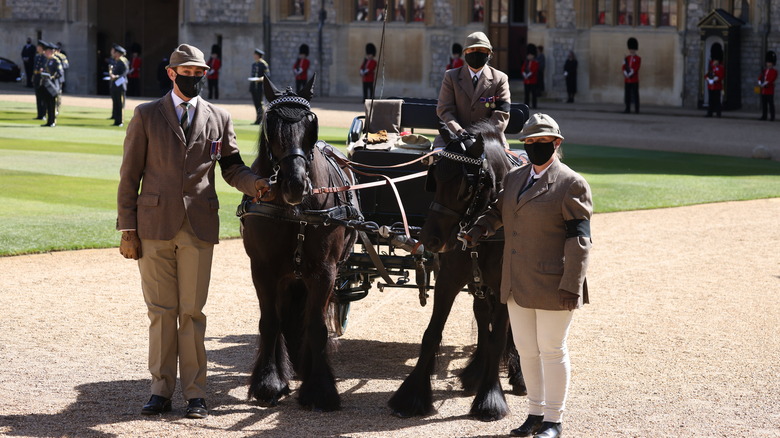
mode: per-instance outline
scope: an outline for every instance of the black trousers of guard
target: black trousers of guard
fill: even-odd
[[[49,126],[54,125],[56,121],[56,106],[57,96],[52,96],[48,93],[44,87],[40,87],[43,90],[44,96],[42,96],[43,100],[43,105],[45,110],[46,118],[46,125]]]
[[[710,117],[714,114],[713,113],[717,115],[717,117],[721,117],[722,106],[721,103],[721,90],[708,90],[709,105],[708,106],[707,116]]]
[[[252,97],[253,103],[255,107],[256,111],[256,118],[255,123],[258,124],[262,121],[264,111],[263,102],[263,90],[261,82],[256,84],[252,84],[250,90]]]
[[[524,103],[528,106],[533,109],[537,109],[538,89],[538,84],[524,84]]]
[[[111,86],[110,92],[112,101],[112,119],[114,120],[114,124],[118,125],[123,123],[123,110],[125,102],[125,89],[122,87]]]
[[[38,85],[34,88],[36,100],[37,115],[37,119],[44,119],[46,111],[45,100],[45,95],[48,94],[44,87]]]
[[[625,83],[624,97],[625,107],[625,111],[623,112],[629,113],[632,102],[635,106],[635,112],[639,114],[639,108],[640,104],[639,97],[639,83]]]
[[[219,98],[219,79],[207,79],[208,91],[208,98],[210,101],[213,97],[213,99],[218,100]]]
[[[363,82],[363,98],[364,100],[373,99],[374,97],[374,93],[373,82]]]
[[[762,115],[761,120],[767,120],[767,113],[769,113],[769,120],[774,121],[775,119],[775,114],[774,95],[762,94],[761,97]]]

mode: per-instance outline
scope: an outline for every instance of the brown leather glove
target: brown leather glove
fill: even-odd
[[[566,310],[572,310],[576,309],[579,299],[579,295],[562,290],[559,290],[559,300],[561,307]]]
[[[123,231],[122,234],[119,251],[125,258],[137,260],[142,257],[141,246],[141,242],[136,231]]]
[[[384,143],[388,141],[387,130],[381,130],[376,133],[368,133],[366,143],[369,144],[375,144]]]
[[[275,193],[272,189],[274,188],[270,184],[268,179],[265,178],[261,178],[255,181],[255,187],[257,191],[257,194],[255,198],[255,202],[261,202],[259,201],[267,202],[272,201],[275,197]]]
[[[477,246],[480,239],[484,237],[485,232],[485,228],[479,225],[475,225],[465,232],[459,233],[457,237],[464,244],[464,251],[466,247],[471,248]]]

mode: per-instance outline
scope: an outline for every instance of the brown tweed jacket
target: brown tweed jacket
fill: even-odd
[[[117,230],[136,229],[140,239],[171,240],[179,230],[186,214],[197,237],[204,241],[218,243],[219,227],[219,203],[214,184],[214,172],[218,160],[211,158],[212,141],[221,141],[221,158],[219,162],[223,177],[230,185],[251,196],[255,195],[255,181],[259,178],[241,161],[230,114],[200,98],[194,113],[187,141],[178,120],[171,95],[167,93],[163,98],[137,106],[127,129],[118,190],[118,211]]]
[[[468,66],[464,66],[449,70],[445,73],[439,95],[438,101],[437,114],[442,121],[447,124],[448,128],[455,133],[468,128],[475,123],[484,119],[488,119],[492,122],[503,132],[507,127],[510,113],[485,106],[487,102],[480,102],[480,98],[493,98],[510,105],[511,101],[507,75],[488,65],[484,67],[476,87],[473,86]],[[438,137],[433,146],[443,146],[443,142]]]
[[[531,165],[512,170],[504,179],[504,188],[499,194],[497,200],[486,213],[477,220],[476,224],[484,227],[490,236],[503,225],[505,236],[503,255],[501,290],[501,301],[506,302],[511,295],[521,307],[548,310],[563,310],[559,302],[558,289],[581,295],[577,308],[589,301],[586,274],[591,244],[591,238],[580,236],[567,238],[565,220],[590,220],[592,213],[591,192],[587,181],[560,161],[556,159],[537,182],[528,190],[518,196],[530,176]]]

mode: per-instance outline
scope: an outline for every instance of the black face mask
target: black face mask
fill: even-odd
[[[178,73],[174,81],[183,95],[189,98],[193,98],[199,95],[202,90],[203,86],[203,80],[206,76],[185,76]]]
[[[479,69],[483,67],[487,63],[489,56],[489,54],[482,52],[471,52],[464,55],[465,60],[467,64],[471,67],[475,69]]]
[[[530,162],[535,165],[542,165],[548,162],[555,151],[554,142],[548,142],[544,143],[540,142],[525,144],[525,149],[528,155]]]

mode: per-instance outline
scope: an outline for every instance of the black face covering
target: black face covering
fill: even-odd
[[[543,165],[551,158],[554,151],[554,142],[548,142],[544,143],[540,142],[525,144],[524,146],[531,163],[537,165]]]
[[[489,56],[489,54],[482,52],[471,52],[464,55],[465,60],[467,64],[471,67],[475,69],[479,69],[483,67],[487,63]]]
[[[185,76],[178,73],[174,81],[183,95],[189,98],[193,98],[199,95],[202,90],[205,76]]]

